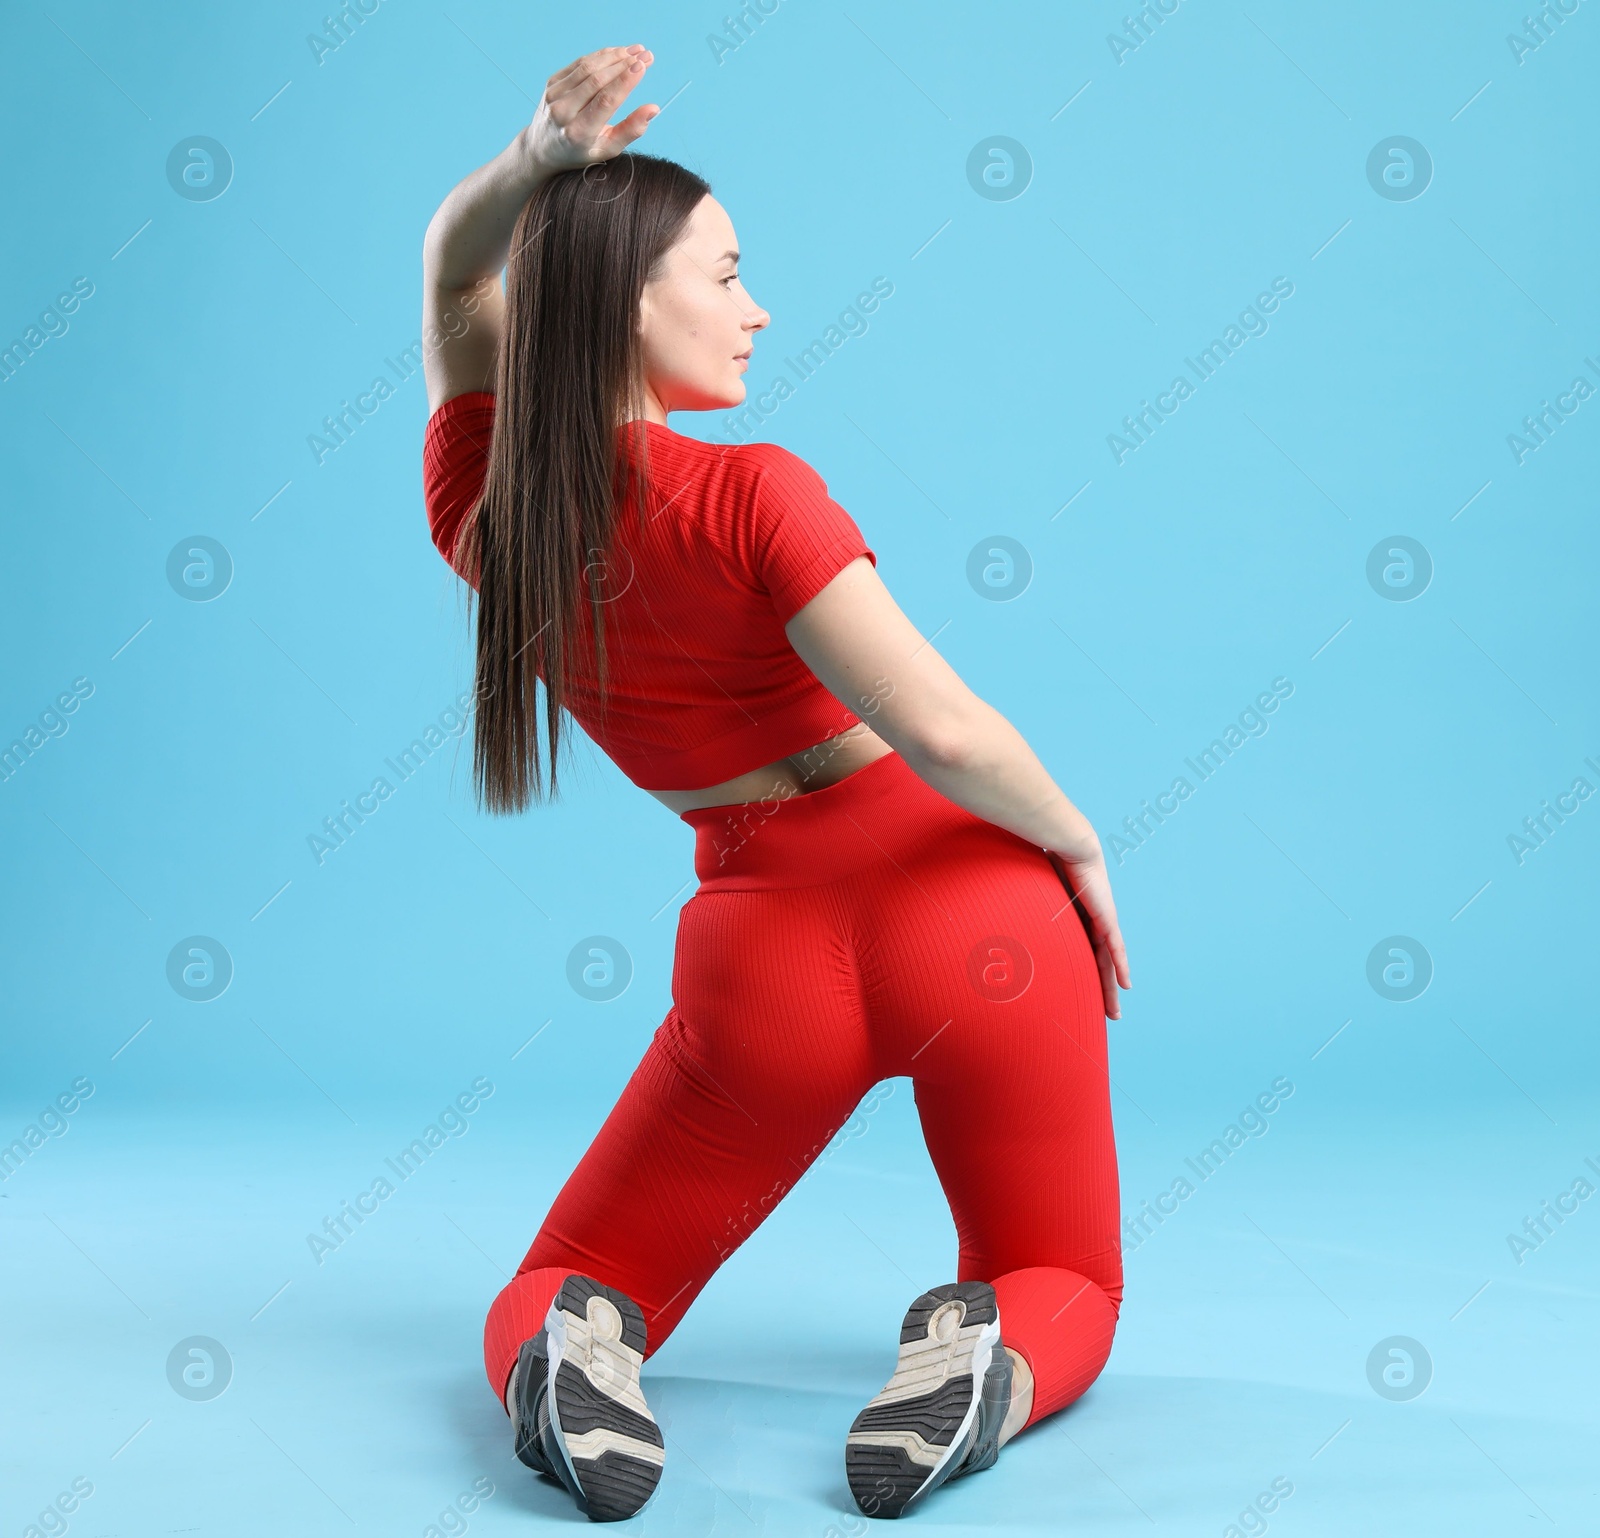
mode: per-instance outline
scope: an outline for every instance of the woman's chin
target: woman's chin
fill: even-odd
[[[669,409],[692,412],[706,412],[731,409],[745,404],[748,393],[743,379],[739,378],[725,384],[720,384],[716,387],[703,387],[690,394],[681,395]]]

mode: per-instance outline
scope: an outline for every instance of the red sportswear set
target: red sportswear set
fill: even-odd
[[[679,915],[669,1009],[650,1046],[487,1318],[484,1361],[501,1398],[521,1343],[536,1334],[563,1279],[580,1272],[627,1292],[644,1312],[653,1354],[718,1267],[762,1221],[880,1079],[910,1076],[926,1142],[958,1228],[958,1277],[995,1286],[1004,1344],[1025,1357],[1036,1380],[1030,1424],[1077,1398],[1108,1358],[1122,1295],[1118,1182],[1110,1111],[1102,992],[1089,940],[1042,850],[953,804],[890,753],[832,785],[787,799],[689,811],[699,886]],[[714,446],[649,422],[649,522],[621,516],[607,571],[608,710],[602,726],[591,682],[580,672],[590,636],[581,631],[570,713],[634,783],[647,790],[697,790],[802,751],[862,719],[828,693],[788,644],[784,624],[855,557],[876,558],[854,521],[805,461],[773,444]],[[496,402],[477,391],[447,400],[427,423],[423,476],[432,537],[446,559],[483,486]]]

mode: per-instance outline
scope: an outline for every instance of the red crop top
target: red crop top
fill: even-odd
[[[799,457],[774,444],[712,445],[648,422],[651,519],[641,532],[636,509],[619,518],[611,562],[624,589],[606,606],[607,714],[602,730],[590,668],[592,621],[587,600],[580,609],[578,649],[566,704],[573,717],[632,781],[646,790],[694,790],[714,785],[811,746],[860,721],[812,673],[787,641],[784,624],[853,558],[877,559],[850,514],[830,498],[822,478]],[[452,565],[458,532],[482,491],[495,412],[494,395],[475,391],[446,400],[427,422],[423,456],[425,500],[433,541]]]

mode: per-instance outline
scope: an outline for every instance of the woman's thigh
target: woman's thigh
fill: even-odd
[[[520,1269],[570,1265],[630,1292],[646,1312],[653,1346],[660,1342],[714,1271],[763,1221],[821,1151],[875,1079],[853,967],[831,926],[830,905],[772,893],[718,893],[694,897],[681,913],[673,974],[674,1004],[594,1141],[561,1191]]]
[[[1103,999],[1091,945],[1061,881],[1045,854],[1002,830],[975,819],[939,837],[875,881],[863,898],[875,911],[867,962],[869,1012],[890,1072],[911,1075],[929,1152],[951,1204],[961,1242],[964,1274],[996,1275],[1025,1266],[1059,1266],[1078,1271],[1120,1295],[1119,1196],[1108,1081]]]

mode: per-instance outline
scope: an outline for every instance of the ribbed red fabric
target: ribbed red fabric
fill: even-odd
[[[831,695],[794,652],[783,627],[851,559],[877,559],[850,514],[828,495],[825,481],[802,459],[774,444],[712,445],[647,421],[650,490],[648,527],[640,532],[636,511],[620,517],[608,563],[615,592],[606,607],[609,713],[603,720],[589,669],[580,665],[569,683],[568,710],[633,782],[648,790],[697,789],[722,782],[824,741],[861,719]],[[453,565],[459,529],[482,493],[495,417],[495,396],[475,391],[445,401],[430,417],[424,440],[424,490],[432,538]],[[592,620],[586,604],[580,618],[579,658],[591,656]]]
[[[952,1209],[959,1241],[955,1280],[988,1279],[998,1290],[1003,1341],[1027,1358],[1036,1379],[1031,1423],[1077,1398],[1099,1373],[1110,1351],[1122,1294],[1118,1182],[1109,1099],[1102,995],[1089,940],[1044,852],[949,802],[892,752],[829,787],[785,800],[691,811],[698,888],[679,915],[670,1010],[608,1119],[563,1189],[485,1326],[485,1362],[491,1385],[501,1395],[521,1342],[536,1332],[563,1277],[578,1271],[625,1290],[644,1310],[651,1353],[660,1346],[722,1261],[754,1231],[880,1079],[909,1075],[930,1155]]]

